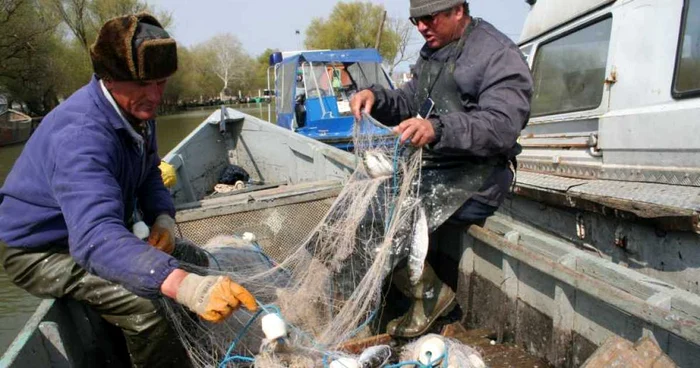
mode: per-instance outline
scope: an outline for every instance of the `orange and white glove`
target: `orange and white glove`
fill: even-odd
[[[156,218],[155,222],[151,228],[148,238],[148,243],[160,250],[171,255],[175,247],[175,220],[167,214],[161,214]]]
[[[243,287],[235,283],[228,276],[201,276],[196,274],[190,273],[181,282],[176,295],[176,301],[181,304],[187,307],[204,319],[211,322],[220,322],[224,320],[228,317],[242,305],[252,312],[257,309],[256,301],[252,294]]]

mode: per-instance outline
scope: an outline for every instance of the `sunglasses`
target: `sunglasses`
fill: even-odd
[[[449,9],[443,10],[432,13],[428,15],[417,17],[409,17],[410,22],[415,26],[416,26],[420,23],[418,22],[423,22],[424,24],[429,25],[433,23],[438,15],[442,13],[448,13],[452,11],[452,8]]]

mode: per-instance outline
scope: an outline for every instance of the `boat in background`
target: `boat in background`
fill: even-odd
[[[271,81],[270,72],[274,73],[274,87],[276,106],[276,121],[277,125],[344,150],[352,150],[353,146],[352,142],[354,118],[351,114],[349,102],[353,94],[372,85],[379,85],[389,89],[394,89],[392,81],[382,66],[382,58],[376,49],[353,49],[349,50],[330,50],[304,51],[283,53],[279,52],[270,55],[270,67],[268,71],[268,81]],[[268,82],[268,90],[273,89]]]
[[[29,139],[34,129],[33,121],[31,117],[18,111],[12,109],[8,109],[1,113],[0,114],[0,146],[4,146],[12,144],[24,142]]]

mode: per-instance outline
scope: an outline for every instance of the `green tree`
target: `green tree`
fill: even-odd
[[[377,32],[384,13],[384,6],[366,2],[340,2],[335,6],[328,19],[314,18],[306,31],[305,47],[312,49],[340,49],[371,48],[375,46]],[[384,27],[379,52],[385,60],[393,60],[396,56],[400,39],[396,32],[388,27]]]
[[[108,19],[122,14],[153,10],[149,8],[145,1],[137,0],[0,0],[0,92],[7,96],[10,101],[21,102],[31,114],[42,115],[48,112],[60,101],[88,82],[92,74],[92,65],[87,51],[102,24]],[[161,12],[157,16],[166,27],[173,23],[170,14]]]
[[[269,60],[269,56],[273,53],[277,52],[280,50],[267,48],[255,59],[255,63],[254,67],[255,71],[253,80],[251,82],[250,87],[253,89],[268,89],[268,78]],[[270,80],[271,88],[274,88],[274,75],[270,70]]]
[[[220,89],[218,78],[207,70],[208,67],[205,59],[199,56],[196,52],[184,47],[178,47],[178,71],[169,79],[164,97],[164,103],[171,106],[182,103],[200,103],[218,96]]]
[[[28,0],[2,0],[0,4],[0,68],[0,90],[12,101],[22,102],[32,114],[40,115],[49,110],[58,103],[56,88],[57,71],[53,68],[55,61],[52,57],[54,51],[62,46],[54,32],[58,23],[49,14],[42,12],[36,1]]]
[[[0,77],[13,78],[17,67],[22,67],[23,61],[27,59],[36,52],[36,47],[55,29],[56,23],[44,18],[42,14],[36,10],[34,2],[29,0],[0,0]]]

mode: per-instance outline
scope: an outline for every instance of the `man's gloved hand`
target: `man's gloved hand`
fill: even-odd
[[[175,246],[175,220],[167,214],[161,214],[156,219],[150,230],[150,234],[148,238],[148,243],[160,250],[169,254],[172,254]]]
[[[177,183],[177,176],[175,168],[167,162],[161,161],[159,168],[161,172],[161,176],[164,184],[166,188],[170,188],[174,187]]]
[[[211,322],[220,322],[224,320],[228,317],[243,304],[251,312],[257,309],[256,301],[250,292],[241,286],[235,283],[228,276],[200,276],[196,274],[190,273],[181,282],[176,295],[176,301],[181,304],[188,307],[192,311],[196,313],[202,318]]]

